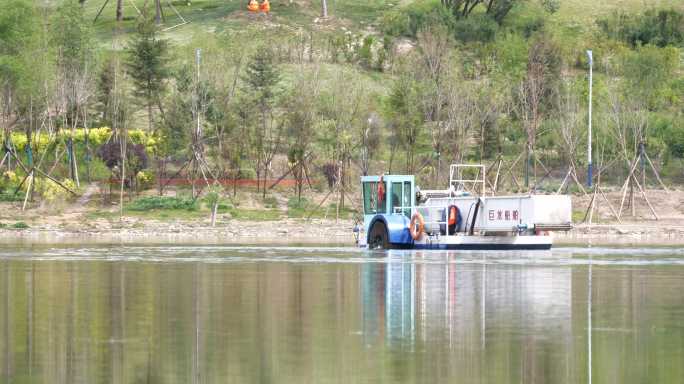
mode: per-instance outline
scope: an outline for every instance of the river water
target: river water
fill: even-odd
[[[601,249],[559,248],[544,253],[413,251],[369,252],[348,248],[240,247],[146,247],[36,248],[3,248],[0,252],[0,383],[565,383],[684,383],[684,249]]]

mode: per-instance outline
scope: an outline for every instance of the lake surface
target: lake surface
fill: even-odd
[[[419,251],[368,252],[350,248],[194,247],[126,247],[0,249],[0,383],[574,383],[684,383],[684,249],[555,249],[546,253]]]

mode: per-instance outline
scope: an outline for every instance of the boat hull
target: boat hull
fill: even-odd
[[[398,248],[407,249],[424,249],[447,250],[547,250],[551,248],[553,243],[551,236],[533,235],[499,236],[480,236],[458,235],[456,236],[450,236],[430,237],[426,236],[409,244],[398,246]],[[358,244],[364,248],[367,244]]]

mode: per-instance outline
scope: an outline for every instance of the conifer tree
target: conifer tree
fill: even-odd
[[[247,96],[248,102],[259,110],[253,110],[259,121],[254,128],[251,137],[253,142],[252,146],[255,153],[257,180],[263,175],[263,191],[264,197],[266,192],[266,177],[270,164],[280,145],[281,133],[281,126],[275,122],[273,114],[273,106],[277,93],[277,87],[280,81],[280,74],[275,64],[272,52],[265,47],[260,47],[252,57],[246,70],[246,74],[243,79],[246,85],[244,92]]]
[[[137,27],[137,32],[128,48],[129,57],[126,63],[135,89],[134,94],[139,101],[148,108],[148,125],[151,132],[153,130],[154,120],[153,110],[155,105],[163,115],[162,98],[166,89],[166,80],[169,76],[168,63],[168,41],[158,38],[157,30],[153,19],[148,17],[146,9],[143,9],[141,19]]]

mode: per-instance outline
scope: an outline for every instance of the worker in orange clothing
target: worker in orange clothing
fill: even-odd
[[[259,9],[259,5],[257,1],[255,0],[249,0],[249,2],[247,8],[250,12],[257,12]]]
[[[270,12],[270,4],[268,0],[262,0],[264,1],[260,4],[260,8],[261,12],[268,13]]]

